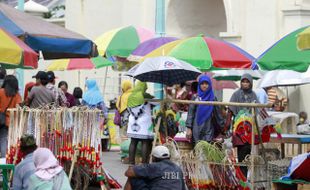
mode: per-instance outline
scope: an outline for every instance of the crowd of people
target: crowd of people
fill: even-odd
[[[129,80],[124,80],[121,87],[122,91],[116,102],[116,110],[114,122],[126,131],[126,136],[130,138],[129,153],[129,168],[125,174],[128,178],[125,189],[151,189],[156,186],[162,189],[170,189],[172,184],[179,189],[185,189],[181,169],[170,161],[170,154],[168,149],[163,146],[155,147],[152,151],[152,143],[154,139],[154,126],[153,109],[156,104],[146,100],[155,98],[146,92],[147,86],[146,82],[137,81],[135,85]],[[68,85],[67,81],[61,81],[56,85],[56,75],[52,72],[39,71],[34,77],[37,81],[26,83],[24,97],[19,96],[18,81],[14,75],[6,75],[6,70],[0,67],[0,82],[2,87],[0,91],[0,108],[5,117],[0,126],[1,158],[6,156],[9,116],[7,109],[14,108],[18,106],[27,106],[31,108],[40,108],[48,106],[57,106],[70,107],[82,105],[102,110],[103,116],[107,118],[108,111],[102,94],[99,89],[96,80],[86,80],[86,90],[84,94],[80,87],[75,87],[72,94],[68,92]],[[23,161],[16,166],[13,182],[14,189],[56,189],[71,189],[68,178],[52,152],[45,148],[37,148],[34,137],[30,135],[24,135],[21,139],[21,150],[24,156]],[[173,103],[169,108],[175,112],[186,112],[186,138],[195,145],[200,141],[215,142],[220,137],[225,137],[229,136],[234,119],[241,110],[251,110],[247,107],[231,106],[226,107],[214,105],[179,104]],[[249,103],[270,103],[274,105],[272,109],[283,112],[288,101],[285,97],[279,95],[275,88],[260,89],[254,92],[253,87],[253,80],[250,74],[244,74],[240,81],[240,88],[235,91],[231,97],[230,102]],[[173,99],[200,101],[218,101],[213,89],[211,79],[207,74],[203,74],[195,81],[191,81],[174,86],[165,88],[166,96]],[[251,151],[251,147],[249,143],[243,141],[240,136],[232,134],[232,143],[237,149],[238,162],[242,162]],[[136,154],[139,141],[141,144],[142,166],[136,166]],[[166,181],[168,171],[177,173],[178,177]],[[303,112],[300,116],[302,124],[308,123],[307,114]],[[243,174],[247,175],[247,169],[241,167]],[[149,164],[151,155],[153,163]]]
[[[105,118],[107,118],[107,109],[104,103],[103,96],[100,91],[95,80],[86,80],[86,90],[83,94],[82,88],[78,87],[74,88],[73,94],[68,92],[68,83],[64,81],[60,81],[56,87],[56,77],[54,72],[39,71],[33,78],[35,78],[35,82],[30,82],[25,85],[24,97],[22,98],[19,92],[18,81],[14,75],[7,75],[5,68],[0,68],[0,110],[0,155],[2,159],[6,156],[8,137],[9,114],[8,109],[15,108],[18,106],[27,106],[31,108],[48,108],[62,106],[62,107],[85,106],[100,109]],[[13,188],[17,190],[22,189],[71,189],[68,178],[52,152],[48,149],[44,148],[37,148],[35,141],[33,136],[23,136],[21,139],[21,143],[20,147],[24,157],[23,161],[17,165],[14,173]]]
[[[251,107],[231,106],[226,107],[213,105],[179,104],[172,103],[169,108],[176,112],[183,112],[187,113],[186,126],[186,138],[190,141],[195,144],[200,141],[206,141],[212,143],[219,140],[219,136],[225,138],[232,135],[232,144],[237,150],[238,161],[241,162],[251,153],[251,146],[249,142],[245,142],[239,134],[232,134],[231,129],[234,123],[234,119],[240,111],[247,111],[251,114]],[[152,114],[150,103],[146,101],[146,84],[139,82],[132,89],[132,84],[128,81],[124,81],[122,85],[123,94],[118,99],[117,107],[122,121],[120,127],[127,127],[127,134],[131,141],[129,151],[129,161],[131,165],[135,165],[135,154],[138,141],[142,141],[142,163],[148,163],[149,148],[145,148],[153,141],[153,134],[151,112]],[[287,105],[287,98],[277,92],[278,88],[269,88],[263,89],[267,98],[262,102],[260,94],[253,90],[253,81],[252,76],[248,74],[244,74],[241,78],[240,83],[240,88],[235,91],[230,98],[230,102],[245,103],[250,103],[273,104],[270,110],[277,111],[283,111]],[[171,87],[166,87],[166,96],[169,98],[184,100],[203,101],[217,101],[212,85],[212,80],[207,74],[201,74],[197,81],[192,81]],[[148,175],[144,174],[137,175],[139,166],[136,166],[126,172],[126,176],[131,177]],[[242,174],[247,177],[247,167],[241,167]],[[153,165],[149,165],[142,171],[146,172]]]

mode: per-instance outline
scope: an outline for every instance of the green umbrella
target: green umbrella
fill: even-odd
[[[308,69],[310,62],[310,51],[299,51],[296,45],[297,35],[305,29],[305,26],[287,35],[281,39],[268,49],[257,59],[257,63],[260,67],[260,69],[265,70],[292,70],[300,72],[304,72]]]
[[[127,26],[127,27],[118,28],[107,32],[98,37],[95,41],[96,44],[98,48],[99,54],[103,56],[104,55],[109,58],[112,57],[116,57],[114,56],[125,58],[129,56],[133,50],[137,48],[137,47],[140,43],[145,41],[154,37],[154,32],[144,28],[131,26]]]
[[[246,69],[250,69],[255,58],[238,47],[230,43],[209,37],[201,36],[196,37],[192,37],[179,40],[173,41],[162,46],[145,55],[144,59],[152,57],[165,56],[170,56],[187,62],[202,71],[205,71],[217,69],[230,69],[235,68]]]

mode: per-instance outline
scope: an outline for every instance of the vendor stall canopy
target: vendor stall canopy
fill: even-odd
[[[15,36],[9,33],[0,27],[0,61],[1,67],[8,68],[6,69],[17,68],[37,68],[38,66],[38,54],[23,42]]]
[[[0,27],[23,40],[24,42],[34,50],[38,52],[41,51],[43,55],[44,59],[72,58],[87,57],[93,57],[98,54],[97,49],[94,43],[90,40],[81,35],[76,33],[54,24],[48,22],[38,18],[32,16],[8,6],[0,2]]]
[[[291,70],[299,72],[306,72],[310,64],[310,51],[300,51],[296,45],[297,41],[297,37],[306,29],[306,27],[302,27],[288,34],[282,38],[274,44],[268,49],[258,57],[256,61],[259,66],[261,70]]]

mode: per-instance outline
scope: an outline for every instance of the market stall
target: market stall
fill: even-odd
[[[101,157],[102,159],[101,144],[101,135],[103,131],[103,117],[100,110],[96,109],[91,109],[84,107],[62,108],[50,107],[46,107],[39,109],[33,109],[20,107],[18,108],[9,110],[10,114],[10,118],[8,144],[7,163],[18,164],[22,157],[19,147],[19,140],[22,135],[26,133],[34,135],[38,147],[44,147],[48,148],[52,151],[66,171],[74,187],[79,189],[83,189],[87,188],[89,181],[94,180],[98,177],[102,176],[106,176],[102,166]],[[107,183],[109,179],[105,178],[101,179]]]

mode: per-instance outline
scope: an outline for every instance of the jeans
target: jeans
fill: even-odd
[[[0,126],[0,158],[2,158],[6,157],[6,154],[8,142],[8,127],[6,126]]]

